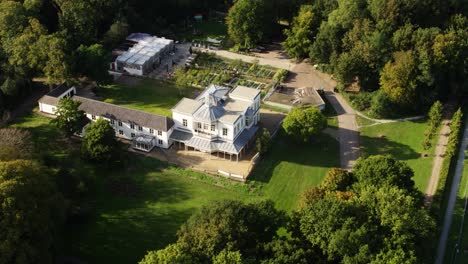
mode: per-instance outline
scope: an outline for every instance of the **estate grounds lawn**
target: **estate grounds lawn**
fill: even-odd
[[[427,157],[422,157],[423,150],[421,144],[424,137],[424,132],[427,127],[427,121],[406,121],[392,123],[382,124],[361,128],[361,156],[382,154],[383,155],[389,154],[397,159],[405,162],[413,169],[415,174],[413,178],[418,189],[424,192],[426,188],[431,175],[434,152],[437,137],[434,138],[433,147],[427,153]]]
[[[103,101],[143,111],[167,116],[171,117],[171,108],[175,106],[182,97],[191,97],[195,89],[189,88],[182,91],[173,83],[154,79],[123,76],[113,84],[103,86],[98,88],[96,93]]]
[[[280,134],[273,140],[271,150],[261,160],[250,177],[251,184],[258,184],[260,193],[275,202],[277,208],[282,209],[287,211],[291,211],[297,208],[301,193],[305,190],[313,186],[320,184],[328,170],[333,167],[339,167],[339,144],[336,140],[329,136],[324,134],[319,135],[312,143],[307,144],[301,143],[297,143],[288,138],[283,132],[279,132]]]
[[[176,241],[176,233],[180,226],[195,212],[212,201],[224,199],[236,199],[250,202],[265,199],[272,199],[278,208],[291,212],[296,207],[301,193],[306,189],[320,183],[328,169],[339,165],[338,142],[326,135],[320,135],[312,144],[298,144],[289,140],[282,132],[274,139],[270,152],[264,156],[251,177],[251,182],[245,185],[233,183],[221,177],[212,177],[191,171],[169,166],[155,159],[145,157],[135,154],[129,154],[128,165],[123,168],[105,169],[91,164],[80,159],[79,152],[80,140],[66,140],[48,119],[34,112],[26,116],[18,119],[10,126],[25,128],[32,132],[36,146],[45,163],[55,171],[59,168],[76,169],[89,180],[88,191],[82,198],[84,214],[65,225],[65,235],[62,248],[58,248],[66,257],[75,257],[87,263],[138,263],[148,250],[160,249]]]

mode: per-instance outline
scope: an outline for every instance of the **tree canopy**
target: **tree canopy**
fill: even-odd
[[[297,141],[300,142],[309,142],[315,134],[316,135],[327,127],[327,120],[326,118],[317,107],[301,107],[292,109],[285,119],[282,126],[286,133]]]
[[[85,127],[85,134],[83,138],[81,149],[83,157],[92,161],[108,163],[114,158],[117,158],[118,150],[118,143],[115,136],[115,132],[113,128],[107,120],[100,118],[96,121],[91,123],[89,126]]]
[[[81,132],[83,126],[85,121],[85,115],[84,111],[78,109],[81,103],[81,102],[72,99],[68,97],[65,97],[60,99],[55,112],[56,118],[51,121],[68,136]]]

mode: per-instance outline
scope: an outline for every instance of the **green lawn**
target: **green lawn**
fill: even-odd
[[[271,150],[262,159],[250,176],[250,180],[255,184],[259,183],[261,193],[275,202],[277,208],[291,211],[296,208],[301,193],[309,187],[320,184],[329,168],[335,167],[339,167],[339,146],[338,142],[327,135],[320,135],[314,143],[308,144],[299,144],[292,141],[281,132],[273,141]]]
[[[406,121],[400,122],[384,124],[361,128],[361,148],[364,155],[389,154],[400,160],[404,161],[413,169],[415,174],[414,179],[417,188],[424,192],[428,183],[428,181],[431,175],[433,158],[434,147],[427,152],[431,154],[422,158],[422,148],[421,143],[424,137],[424,132],[428,124],[424,121]],[[432,146],[434,146],[437,139],[436,137]]]
[[[202,206],[216,200],[227,199],[250,200],[251,196],[249,194],[211,185],[189,177],[180,175],[177,171],[169,168],[158,169],[161,165],[158,161],[148,158],[135,160],[131,167],[123,171],[100,175],[104,177],[113,177],[130,178],[140,190],[135,196],[119,196],[112,193],[108,185],[104,184],[98,187],[98,194],[93,199],[96,215],[86,223],[72,228],[68,238],[70,245],[69,254],[78,256],[87,263],[136,263],[145,255],[146,251],[163,248],[176,240],[176,232],[183,223],[197,210]]]
[[[459,237],[466,197],[468,196],[468,153],[466,153],[465,157],[463,174],[461,180],[458,193],[453,215],[452,222],[446,249],[445,258],[446,263],[452,263],[451,260],[455,264],[462,264],[468,262],[468,215],[465,215],[465,218],[461,237],[460,242],[459,250],[459,254],[455,255],[454,252],[455,245],[458,241]]]
[[[328,169],[339,165],[338,142],[326,135],[319,136],[314,144],[296,144],[280,133],[274,140],[271,151],[261,161],[251,178],[252,182],[246,185],[229,183],[223,178],[212,178],[186,170],[170,167],[154,159],[130,155],[128,166],[124,169],[103,170],[79,159],[79,141],[71,141],[62,137],[60,132],[51,124],[49,119],[35,113],[32,113],[16,120],[11,126],[25,128],[33,133],[34,140],[43,157],[53,164],[69,164],[91,178],[93,183],[89,197],[83,197],[85,206],[91,214],[65,226],[66,233],[61,250],[65,256],[74,256],[88,263],[135,263],[143,257],[148,250],[159,249],[175,241],[178,228],[198,209],[214,200],[227,199],[235,199],[250,201],[269,198],[274,201],[279,209],[291,211],[297,206],[299,195],[306,189],[320,183]],[[135,190],[131,195],[115,194],[116,187]],[[248,190],[255,187],[253,192]]]
[[[158,80],[133,77],[125,77],[136,81],[133,84],[127,84],[119,83],[108,85],[98,88],[97,95],[103,99],[106,102],[148,112],[167,116],[171,117],[171,108],[175,106],[184,95],[190,97],[194,89],[188,89],[184,91],[182,95],[179,89],[172,83]]]

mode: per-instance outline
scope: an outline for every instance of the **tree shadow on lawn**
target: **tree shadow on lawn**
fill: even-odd
[[[417,159],[421,157],[421,153],[416,152],[414,149],[407,145],[402,144],[398,142],[392,141],[385,137],[369,137],[360,135],[361,145],[360,149],[362,157],[373,155],[390,155],[395,158],[402,161],[406,160]]]
[[[330,168],[339,166],[339,145],[337,141],[328,135],[322,134],[317,137],[317,139],[310,143],[297,143],[288,137],[283,130],[280,130],[278,135],[271,143],[271,148],[267,154],[263,157],[252,173],[252,176],[248,179],[251,181],[269,182],[276,167],[282,162],[287,162],[296,164],[309,166]]]

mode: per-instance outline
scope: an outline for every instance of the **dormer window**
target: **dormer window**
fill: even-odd
[[[223,128],[222,133],[223,136],[227,136],[228,134],[228,129],[227,128]]]
[[[182,121],[184,127],[187,127],[188,125],[188,123],[186,119],[183,119],[183,123]]]

